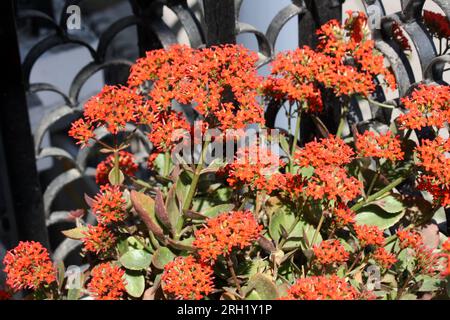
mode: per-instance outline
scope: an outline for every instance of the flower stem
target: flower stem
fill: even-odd
[[[198,184],[200,177],[202,169],[203,170],[205,158],[209,143],[209,138],[207,138],[204,143],[202,149],[200,158],[196,169],[187,195],[183,206],[183,211],[189,210],[193,200]]]
[[[367,97],[366,96],[367,101],[375,105],[383,108],[394,109],[395,109],[395,106],[394,105],[390,105],[382,103],[379,102],[371,99]]]
[[[120,179],[120,169],[119,156],[119,152],[120,151],[116,150],[114,152],[114,160],[115,176],[117,183],[119,183]]]
[[[294,173],[294,165],[293,158],[297,145],[299,139],[301,123],[301,117],[302,109],[297,108],[297,115],[295,131],[291,148],[290,159],[290,171],[293,175]]]
[[[390,191],[406,180],[406,177],[400,177],[395,180],[387,186],[379,191],[370,196],[365,200],[358,203],[351,207],[351,210],[356,211],[360,209],[366,204],[371,202],[382,196]]]
[[[235,272],[233,263],[230,256],[228,256],[227,261],[227,265],[230,273],[232,277],[237,289],[239,294],[242,298],[244,297],[241,286],[240,285]]]
[[[314,244],[319,233],[325,219],[325,215],[322,213],[319,223],[316,230],[315,231],[312,240],[310,244],[310,246],[311,248]]]

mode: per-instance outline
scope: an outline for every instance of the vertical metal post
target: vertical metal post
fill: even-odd
[[[205,27],[206,45],[209,46],[230,43],[236,43],[236,31],[235,8],[234,0],[203,0]]]
[[[0,128],[4,147],[7,172],[0,173],[7,176],[10,186],[17,226],[19,240],[33,240],[41,242],[45,246],[49,246],[48,236],[45,221],[42,196],[36,167],[33,143],[28,114],[25,91],[16,31],[14,4],[14,0],[0,1],[0,9],[3,14],[0,30],[0,42],[4,45],[0,53],[0,61],[5,62],[0,87]]]

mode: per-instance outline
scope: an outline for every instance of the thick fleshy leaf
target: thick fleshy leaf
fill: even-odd
[[[376,205],[380,207],[385,211],[389,213],[397,213],[405,209],[405,208],[404,204],[395,197],[391,195],[382,198],[376,201],[372,202],[371,203],[371,204]]]
[[[123,172],[115,167],[109,172],[109,173],[108,177],[109,181],[112,185],[122,185],[125,179]]]
[[[175,232],[178,233],[180,232],[183,226],[183,216],[181,212],[181,204],[178,200],[176,193],[176,185],[173,185],[169,192],[168,192],[166,200],[165,205],[171,226],[173,226]]]
[[[175,256],[168,248],[164,247],[159,247],[153,256],[152,262],[155,267],[161,270],[164,269],[165,265],[170,262],[175,258]]]
[[[155,212],[158,219],[167,229],[173,231],[173,226],[170,221],[166,207],[164,201],[162,192],[158,189],[156,190],[155,203]]]
[[[144,292],[145,290],[145,277],[140,272],[132,271],[127,270],[124,276],[124,279],[126,283],[125,287],[128,294],[133,297],[136,298],[140,298]]]
[[[89,231],[87,227],[78,227],[71,229],[62,231],[62,232],[67,238],[75,240],[80,240],[86,237],[85,232]]]
[[[405,212],[404,210],[394,213],[390,213],[383,210],[380,206],[374,205],[367,205],[361,209],[358,213],[356,217],[356,223],[360,225],[364,224],[378,227],[383,230],[388,228],[396,224],[403,216]]]
[[[228,212],[232,210],[233,210],[234,206],[233,204],[221,204],[207,209],[202,212],[201,213],[205,216],[211,218],[215,217],[221,214],[222,213]]]
[[[143,193],[132,190],[130,196],[131,201],[136,211],[142,220],[151,232],[153,232],[156,237],[163,240],[164,238],[164,233],[161,227],[158,223],[155,214],[155,203],[153,199],[149,196]]]
[[[259,273],[252,276],[249,281],[248,284],[247,292],[251,292],[253,289],[258,295],[253,297],[255,298],[258,296],[263,300],[274,300],[279,297],[277,288],[275,284],[272,279],[268,276],[261,273]]]
[[[122,265],[126,268],[130,270],[146,270],[150,265],[152,257],[151,254],[143,250],[136,250],[134,249],[127,252],[123,255],[121,256],[119,260]]]

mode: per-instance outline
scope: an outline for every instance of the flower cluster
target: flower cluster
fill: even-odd
[[[286,297],[282,298],[288,300],[355,300],[360,297],[360,293],[343,279],[335,275],[329,276],[312,276],[300,279],[293,285],[289,289]]]
[[[133,90],[123,86],[105,86],[101,92],[96,96],[92,98],[85,104],[83,118],[75,122],[68,134],[76,139],[80,145],[89,145],[89,140],[95,137],[94,129],[101,126],[105,126],[110,133],[115,135],[124,128],[127,123],[139,123],[140,119],[140,107],[143,103],[143,98]]]
[[[88,289],[91,295],[97,300],[119,300],[123,298],[125,291],[125,286],[126,284],[124,279],[125,271],[118,266],[112,263],[103,263],[94,267],[91,272],[91,280],[88,285]]]
[[[262,227],[257,222],[251,212],[233,211],[235,212],[225,213],[213,218],[208,219],[204,228],[200,229],[195,232],[195,238],[193,245],[198,251],[202,261],[207,262],[214,263],[219,256],[228,256],[233,249],[243,249],[249,246],[259,238]]]
[[[426,10],[423,10],[423,21],[430,33],[435,37],[442,39],[450,39],[450,23],[447,17],[441,14]]]
[[[214,290],[213,275],[213,269],[208,265],[197,262],[193,256],[189,256],[187,257],[178,257],[174,260],[166,265],[162,277],[162,286],[165,293],[176,299],[191,300],[199,300],[208,295]]]
[[[124,175],[132,177],[134,176],[138,169],[138,165],[136,164],[134,155],[128,152],[124,151],[119,151],[119,168],[123,173]],[[103,185],[108,184],[109,180],[108,177],[110,172],[114,167],[114,155],[109,155],[107,159],[98,164],[96,171],[96,183],[99,185]]]
[[[399,116],[397,120],[402,128],[411,129],[421,129],[425,127],[432,126],[439,128],[443,128],[450,121],[450,87],[448,86],[427,85],[421,84],[414,90],[410,96],[401,99],[402,104],[407,111],[407,113]]]
[[[4,271],[7,275],[6,284],[15,291],[19,291],[23,289],[27,289],[36,290],[44,286],[49,285],[56,281],[56,271],[54,265],[50,259],[48,251],[38,242],[31,241],[29,242],[20,242],[16,248],[7,252],[4,258],[3,263],[5,267]]]
[[[106,227],[102,225],[96,226],[88,226],[88,230],[84,234],[85,237],[82,239],[84,247],[83,246],[83,251],[93,253],[97,255],[105,254],[106,253],[113,248],[116,243],[117,239],[115,235]]]
[[[126,217],[126,201],[123,196],[123,194],[119,186],[112,186],[108,184],[100,187],[100,193],[96,195],[92,204],[92,212],[96,215],[97,219],[101,224],[106,225],[113,223],[122,222]]]
[[[197,50],[181,45],[175,45],[166,50],[155,50],[147,53],[147,56],[139,60],[132,68],[128,83],[131,88],[143,86],[148,82],[152,82],[152,87],[148,94],[150,99],[148,103],[151,111],[159,113],[164,110],[171,110],[172,102],[174,100],[182,104],[192,104],[197,112],[209,123],[210,127],[219,128],[223,130],[244,128],[249,123],[264,123],[261,106],[257,102],[257,90],[261,81],[255,66],[257,59],[256,55],[241,46],[228,45]],[[223,98],[229,96],[227,100]],[[236,105],[232,100],[236,101]]]
[[[375,226],[363,225],[354,225],[355,232],[361,246],[362,247],[373,245],[374,246],[381,246],[383,245],[385,241],[382,230]]]
[[[269,148],[255,145],[244,148],[239,149],[234,162],[229,167],[228,176],[227,180],[231,187],[238,188],[244,185],[248,185],[252,190],[257,191],[265,190],[269,194],[273,191],[279,189],[279,168],[285,166],[278,155],[272,152]]]
[[[331,136],[322,140],[309,142],[305,147],[294,154],[294,161],[300,167],[306,167],[310,166],[314,168],[314,174],[308,181],[305,190],[306,196],[316,200],[323,199],[334,200],[338,200],[344,204],[352,200],[361,193],[362,186],[360,181],[353,177],[349,176],[344,166],[352,161],[354,154],[353,150],[341,139],[336,137]]]
[[[357,134],[355,138],[356,149],[358,150],[358,155],[361,157],[370,157],[395,161],[399,160],[403,160],[404,154],[401,148],[401,142],[398,136],[393,136],[391,132],[389,131],[384,134],[376,134],[372,131],[366,131],[362,134]]]
[[[415,268],[418,274],[423,274],[433,276],[440,273],[442,268],[442,256],[426,245],[424,243],[422,236],[414,230],[407,230],[401,229],[397,231],[397,238],[398,238],[400,247],[403,249],[409,250],[409,254],[413,256],[415,260]]]
[[[433,196],[435,203],[436,203],[444,207],[450,205],[450,158],[447,157],[446,153],[450,152],[450,140],[445,140],[439,136],[434,140],[423,140],[421,145],[416,147],[416,153],[418,161],[417,165],[425,170],[419,177],[418,189],[428,191]]]
[[[450,239],[448,239],[443,243],[442,248],[444,252],[444,256],[446,261],[446,264],[443,271],[442,272],[442,276],[450,276]]]
[[[337,96],[343,96],[360,95],[367,96],[375,90],[375,77],[382,75],[391,88],[396,88],[395,80],[391,72],[385,68],[383,56],[377,52],[373,41],[368,38],[367,18],[362,12],[355,15],[349,11],[349,17],[342,26],[334,19],[321,27],[318,32],[319,43],[316,51],[306,47],[283,53],[278,54],[272,65],[272,74],[267,80],[264,86],[266,92],[276,99],[283,99],[306,103],[306,110],[312,112],[321,112],[323,107],[321,88],[326,88],[332,91]]]
[[[408,54],[412,53],[412,49],[408,39],[405,35],[402,29],[398,23],[394,21],[392,24],[392,28],[393,38],[404,52]]]
[[[392,267],[397,261],[395,254],[391,253],[389,253],[386,249],[382,247],[379,247],[373,252],[372,257],[378,265],[379,265],[384,269],[388,269]]]
[[[321,244],[313,246],[313,250],[315,258],[315,262],[321,265],[325,265],[340,264],[345,263],[349,258],[349,254],[342,245],[339,240],[329,240],[319,243]]]

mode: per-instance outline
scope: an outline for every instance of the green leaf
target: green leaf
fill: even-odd
[[[418,288],[418,292],[433,292],[439,289],[440,289],[442,281],[441,279],[437,279],[430,276],[424,275],[419,275],[416,279],[417,281],[421,281],[421,285],[419,289]]]
[[[163,270],[166,264],[167,264],[177,257],[166,247],[159,247],[153,256],[152,262],[155,267],[161,270]]]
[[[311,178],[313,175],[315,170],[314,167],[310,166],[306,167],[301,168],[299,172],[300,174],[301,175],[306,178]]]
[[[257,273],[250,278],[248,285],[247,292],[255,291],[262,300],[273,300],[277,299],[279,295],[276,285],[270,277],[266,275],[261,273]]]
[[[369,204],[377,205],[385,211],[389,213],[397,213],[405,209],[405,207],[403,203],[395,198],[394,196],[390,195],[387,196],[382,198]]]
[[[112,185],[122,185],[125,179],[123,172],[115,167],[109,172],[109,173],[108,177],[109,181]],[[118,173],[117,171],[118,169]]]
[[[69,289],[67,295],[67,300],[74,301],[79,299],[81,295],[81,289]]]
[[[130,196],[131,201],[136,211],[149,230],[159,239],[164,239],[164,235],[163,231],[161,227],[157,221],[155,214],[155,203],[153,199],[149,196],[143,193],[132,190]]]
[[[86,227],[82,226],[84,227],[79,227],[72,229],[62,231],[62,232],[67,238],[75,240],[80,240],[86,237],[85,233],[88,231],[88,227]]]
[[[231,211],[234,207],[234,205],[232,204],[221,204],[207,209],[200,213],[204,214],[203,215],[208,217],[211,218],[215,217],[221,214],[222,213]]]
[[[280,134],[279,137],[280,144],[282,148],[282,149],[286,154],[290,154],[290,147],[288,142],[286,138],[283,134]]]
[[[362,208],[356,216],[356,223],[360,225],[366,224],[367,225],[376,226],[383,230],[388,228],[394,225],[404,216],[405,212],[404,210],[394,213],[390,213],[384,210],[379,206],[370,204]]]
[[[284,211],[279,211],[274,213],[270,220],[269,227],[269,233],[272,239],[277,243],[279,242],[283,235],[283,230],[286,231],[290,230],[295,221],[295,216]]]
[[[178,199],[176,194],[176,190],[177,184],[172,186],[167,195],[165,206],[167,210],[167,212],[171,226],[173,226],[174,229],[177,235],[182,229],[183,225],[183,216],[181,212],[181,204]]]
[[[144,292],[145,290],[145,276],[140,273],[135,271],[131,271],[127,270],[124,276],[124,279],[126,283],[125,287],[128,294],[133,297],[136,298],[140,298]]]
[[[146,270],[150,265],[152,257],[151,254],[143,250],[130,250],[122,256],[121,256],[119,260],[124,267],[130,270]]]

